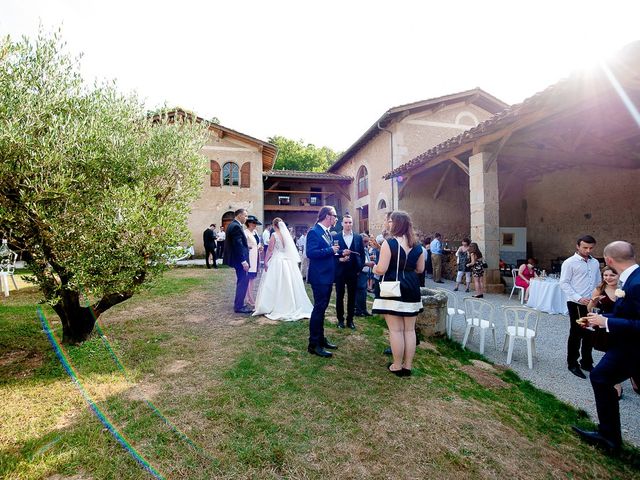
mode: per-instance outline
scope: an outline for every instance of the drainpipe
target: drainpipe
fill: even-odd
[[[382,131],[384,131],[390,134],[390,158],[391,170],[395,169],[394,168],[394,164],[393,159],[394,159],[393,148],[393,131],[383,128],[380,124],[380,119],[377,123],[377,128]],[[395,182],[393,177],[391,180],[391,211],[395,211]]]

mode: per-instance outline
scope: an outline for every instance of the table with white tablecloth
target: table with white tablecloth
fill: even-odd
[[[529,289],[529,297],[527,306],[543,312],[554,314],[568,314],[566,297],[564,293],[561,289],[558,280],[549,278],[544,279],[532,279]]]

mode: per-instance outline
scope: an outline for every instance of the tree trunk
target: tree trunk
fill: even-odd
[[[97,317],[92,307],[84,307],[80,305],[80,296],[77,292],[65,291],[62,296],[62,298],[53,308],[60,318],[63,326],[63,343],[70,344],[80,343],[86,340],[93,330]]]

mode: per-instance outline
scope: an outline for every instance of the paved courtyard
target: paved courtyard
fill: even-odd
[[[597,423],[596,408],[590,381],[578,378],[568,371],[566,364],[566,348],[569,328],[567,316],[540,312],[540,321],[538,325],[538,337],[536,343],[537,356],[534,360],[533,369],[529,369],[527,363],[526,342],[516,340],[511,367],[520,377],[529,381],[536,386],[554,394],[558,398],[587,412],[595,423]],[[628,380],[623,383],[624,395],[620,402],[622,432],[625,440],[640,447],[640,395],[635,394]],[[483,298],[496,306],[497,351],[494,347],[493,340],[487,333],[484,355],[495,364],[506,365],[507,352],[502,351],[505,332],[503,316],[500,307],[504,305],[520,306],[516,294],[510,301],[508,294],[485,294]],[[463,338],[465,327],[464,319],[458,315],[453,322],[453,339],[461,343]],[[454,282],[445,280],[445,284],[436,284],[430,279],[426,279],[426,287],[453,290]],[[467,344],[467,348],[477,352],[479,348],[479,333],[473,333]],[[462,305],[463,299],[471,295],[463,292],[454,292]],[[604,354],[594,350],[594,362],[598,362]]]

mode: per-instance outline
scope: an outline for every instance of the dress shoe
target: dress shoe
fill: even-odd
[[[581,429],[575,426],[572,426],[573,431],[577,433],[582,440],[589,444],[603,449],[611,453],[615,453],[619,451],[622,446],[608,439],[598,432],[596,431],[589,431]]]
[[[347,327],[351,329],[351,330],[355,330],[356,328],[355,324],[352,322],[351,322],[347,324]]]
[[[235,313],[248,314],[254,313],[253,312],[254,310],[249,307],[243,307],[242,309],[236,310],[235,309]]]
[[[454,291],[458,291],[459,290],[458,287],[456,287],[452,290]]]
[[[387,366],[387,370],[391,373],[399,377],[405,376],[403,374],[403,370],[402,368],[398,370],[391,370],[392,363],[388,363]]]
[[[434,282],[437,283],[442,284],[446,282],[439,280]]]
[[[324,349],[323,347],[319,346],[310,346],[312,345],[308,346],[308,352],[315,355],[325,358],[329,358],[332,357],[332,353]]]
[[[593,366],[592,364],[590,365],[580,365],[580,368],[583,370],[590,372],[593,370]]]
[[[578,377],[584,379],[586,379],[586,376],[578,366],[571,366],[567,368],[569,371]]]
[[[322,347],[326,349],[336,349],[339,347],[336,345],[331,343],[329,340],[325,338],[323,342],[323,343]]]
[[[476,295],[471,296],[474,298],[483,298],[483,294],[480,294]]]
[[[465,293],[469,293],[470,291],[470,290],[468,287],[466,290],[465,288]]]
[[[344,322],[340,322],[340,320],[337,325],[337,328],[342,329],[346,328],[345,327]]]

